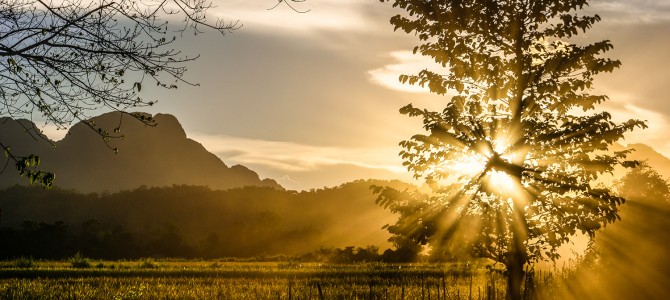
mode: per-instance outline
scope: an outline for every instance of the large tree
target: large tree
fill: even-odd
[[[644,122],[633,120],[621,123],[612,122],[609,112],[594,112],[595,106],[608,100],[607,96],[591,94],[593,76],[619,67],[620,61],[600,57],[613,46],[608,40],[579,46],[573,40],[574,36],[591,28],[601,17],[579,15],[578,11],[588,4],[586,0],[380,0],[406,10],[405,14],[394,16],[390,21],[396,28],[418,36],[420,43],[413,51],[434,59],[438,68],[400,77],[401,82],[429,87],[432,93],[451,96],[444,110],[439,112],[416,108],[410,104],[401,109],[402,114],[422,118],[426,134],[419,134],[401,143],[404,163],[417,178],[424,178],[434,189],[428,196],[377,187],[379,204],[401,214],[398,222],[388,227],[391,232],[431,246],[434,252],[449,248],[454,240],[469,245],[476,255],[489,258],[506,266],[508,277],[508,298],[520,299],[525,265],[541,260],[558,258],[557,249],[579,231],[593,237],[597,229],[618,219],[618,207],[625,199],[594,183],[600,174],[611,172],[616,165],[631,166],[636,163],[626,160],[627,151],[608,153],[608,148],[628,131],[645,126]]]
[[[120,128],[101,128],[89,121],[87,113],[113,110],[122,112],[149,125],[155,125],[153,120],[145,115],[127,112],[155,104],[155,100],[142,97],[140,92],[147,83],[167,89],[176,89],[178,84],[194,84],[183,78],[188,63],[197,58],[197,54],[182,53],[175,45],[175,41],[186,33],[200,33],[208,29],[224,34],[239,27],[238,22],[228,22],[218,19],[211,21],[206,16],[213,5],[205,0],[0,0],[0,102],[0,115],[13,118],[39,119],[62,130],[77,121],[82,121],[106,140],[121,137]],[[54,175],[37,169],[39,158],[34,155],[12,152],[11,146],[0,141],[0,146],[7,157],[7,163],[14,162],[20,174],[49,187],[52,183]],[[277,5],[284,3],[292,8],[290,2],[302,2],[306,0],[279,1]],[[31,128],[26,128],[26,133],[37,132]],[[42,138],[40,134],[33,134],[35,138]]]

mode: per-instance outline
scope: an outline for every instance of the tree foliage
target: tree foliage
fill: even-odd
[[[397,224],[388,227],[392,233],[409,237],[416,242],[438,248],[457,237],[471,245],[476,254],[507,265],[510,281],[510,297],[518,296],[524,263],[558,258],[557,248],[578,232],[593,236],[598,228],[618,219],[618,206],[625,200],[606,189],[593,184],[599,175],[612,172],[615,166],[634,166],[635,162],[626,160],[627,151],[607,153],[609,146],[634,128],[647,126],[641,121],[612,122],[610,113],[593,111],[596,106],[608,100],[607,95],[592,95],[593,77],[599,73],[612,71],[620,66],[620,61],[602,57],[613,46],[608,40],[579,46],[570,38],[589,29],[600,20],[599,16],[581,16],[577,12],[588,4],[587,0],[558,1],[554,0],[476,0],[472,1],[450,0],[383,0],[407,11],[390,19],[396,29],[415,34],[421,42],[413,51],[431,58],[440,66],[448,70],[447,74],[426,69],[417,74],[400,76],[400,82],[430,87],[431,92],[452,97],[442,112],[416,108],[410,104],[400,110],[402,114],[423,119],[425,132],[400,143],[405,166],[418,178],[424,178],[433,188],[433,194],[402,193],[378,187],[380,204],[402,215]]]
[[[617,181],[615,186],[619,194],[628,199],[638,200],[643,199],[645,201],[670,204],[670,187],[666,179],[665,179],[655,170],[645,162],[643,162],[637,167],[629,171],[624,177]]]
[[[106,141],[121,137],[121,120],[116,128],[102,128],[89,121],[87,113],[94,110],[117,110],[152,126],[156,123],[145,115],[132,113],[127,111],[153,105],[157,100],[144,98],[140,92],[149,84],[168,89],[176,89],[179,84],[195,85],[183,77],[187,69],[187,64],[197,58],[197,54],[183,53],[174,45],[178,38],[189,32],[196,34],[208,29],[224,34],[242,26],[237,22],[227,22],[220,19],[208,20],[208,12],[214,6],[206,0],[104,0],[98,1],[76,0],[2,0],[0,4],[0,115],[15,118],[40,119],[60,129],[65,129],[74,122],[83,121]],[[15,162],[21,175],[29,175],[31,179],[50,187],[54,176],[33,168],[27,173],[19,167],[28,157],[14,153],[6,157]],[[0,144],[6,154],[11,152],[10,145]]]
[[[369,189],[370,185],[391,185],[401,189],[413,187],[398,181],[361,180],[334,187],[300,192],[262,187],[249,187],[221,190],[214,190],[199,186],[143,187],[111,193],[80,193],[73,190],[65,190],[58,186],[48,190],[37,187],[14,186],[0,191],[0,204],[3,214],[0,224],[0,258],[27,256],[53,258],[56,252],[69,256],[79,250],[88,257],[125,258],[137,258],[157,255],[194,258],[243,257],[286,254],[301,254],[313,251],[322,247],[384,245],[382,225],[392,220],[393,216],[374,204],[374,198]],[[64,240],[55,239],[42,230],[20,230],[24,220],[32,220],[35,226],[41,223],[50,224],[60,221],[66,226],[68,238]],[[403,260],[403,254],[391,251],[385,256],[394,261]],[[48,251],[52,242],[64,247],[62,251]],[[44,239],[38,238],[38,231],[44,232]],[[124,229],[115,233],[117,226]],[[71,241],[72,236],[82,237]],[[95,218],[98,222],[86,222]],[[12,227],[6,231],[1,227]],[[177,244],[188,246],[179,248]]]

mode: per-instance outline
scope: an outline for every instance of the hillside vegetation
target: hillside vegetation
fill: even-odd
[[[0,257],[32,256],[36,258],[60,258],[69,256],[78,251],[87,256],[98,258],[173,257],[247,257],[263,255],[298,254],[313,251],[322,247],[367,246],[388,247],[388,234],[381,226],[393,222],[394,216],[375,204],[375,196],[370,189],[370,185],[391,185],[401,188],[415,188],[411,185],[396,181],[361,180],[330,188],[299,192],[260,187],[249,187],[218,191],[196,186],[177,186],[157,188],[141,188],[116,193],[86,194],[60,189],[49,190],[17,186],[0,191],[0,206],[3,210],[3,228],[0,232]]]

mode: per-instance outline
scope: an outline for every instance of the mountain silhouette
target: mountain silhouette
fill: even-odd
[[[117,112],[112,112],[91,119],[96,126],[111,132],[120,125],[122,139],[111,139],[107,146],[99,135],[82,122],[75,124],[62,140],[55,142],[48,140],[32,122],[26,120],[0,119],[0,135],[4,144],[10,146],[13,154],[21,156],[29,154],[39,155],[41,159],[40,169],[56,173],[55,185],[68,189],[73,189],[83,192],[111,192],[136,188],[140,186],[167,186],[179,184],[208,186],[213,189],[221,190],[246,186],[259,186],[283,189],[278,183],[271,179],[260,179],[257,173],[241,165],[228,166],[215,155],[207,151],[200,143],[188,138],[182,126],[174,116],[167,114],[157,114],[153,116],[158,126],[148,126],[135,119]],[[10,165],[0,176],[0,188],[18,184],[27,184],[27,179],[19,177]],[[116,155],[112,148],[118,148]]]
[[[667,179],[670,178],[670,159],[662,154],[658,152],[651,147],[645,144],[639,143],[634,144],[629,144],[625,147],[618,144],[615,144],[612,148],[613,151],[619,151],[625,149],[634,149],[634,151],[628,155],[628,158],[634,160],[644,161],[665,178]],[[618,176],[619,179],[622,176]]]
[[[124,139],[111,139],[107,147],[100,136],[81,121],[73,126],[62,140],[55,142],[50,140],[29,120],[16,120],[6,117],[0,118],[0,141],[6,146],[10,146],[13,154],[20,156],[31,154],[39,155],[41,159],[40,169],[56,173],[55,184],[61,188],[74,189],[83,192],[112,192],[136,188],[140,186],[169,186],[179,184],[208,186],[212,189],[221,190],[246,186],[261,186],[283,189],[278,183],[271,179],[260,179],[257,173],[241,165],[228,166],[215,155],[207,151],[200,143],[188,138],[180,123],[174,116],[167,114],[156,114],[154,118],[158,125],[154,128],[127,116],[122,118],[120,113],[114,112],[92,118],[96,125],[110,132],[119,125]],[[670,178],[670,160],[646,144],[632,144],[625,146],[616,144],[611,147],[612,152],[631,148],[636,150],[629,155],[629,159],[644,160],[666,178]],[[0,189],[17,184],[24,185],[28,183],[28,179],[19,177],[10,161],[4,171],[0,175]],[[608,180],[621,178],[627,170],[619,167]],[[113,148],[118,148],[118,154],[114,154]]]

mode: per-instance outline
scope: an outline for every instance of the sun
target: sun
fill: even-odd
[[[493,169],[493,170],[488,171],[486,175],[486,179],[489,185],[496,188],[500,194],[505,195],[511,194],[511,193],[515,192],[517,188],[517,184],[513,177],[508,174],[504,172]]]
[[[491,144],[482,151],[475,151],[471,149],[465,149],[462,151],[446,164],[441,167],[435,165],[433,171],[443,172],[449,174],[446,183],[458,183],[473,188],[476,186],[486,186],[486,190],[501,197],[501,199],[516,198],[522,194],[521,190],[523,188],[519,178],[515,178],[510,172],[514,167],[513,162],[516,154],[507,150],[509,149],[504,141],[494,140]]]
[[[485,170],[486,166],[486,157],[476,154],[472,154],[468,155],[464,155],[450,165],[448,168],[455,171],[458,175],[475,176],[479,174]]]

